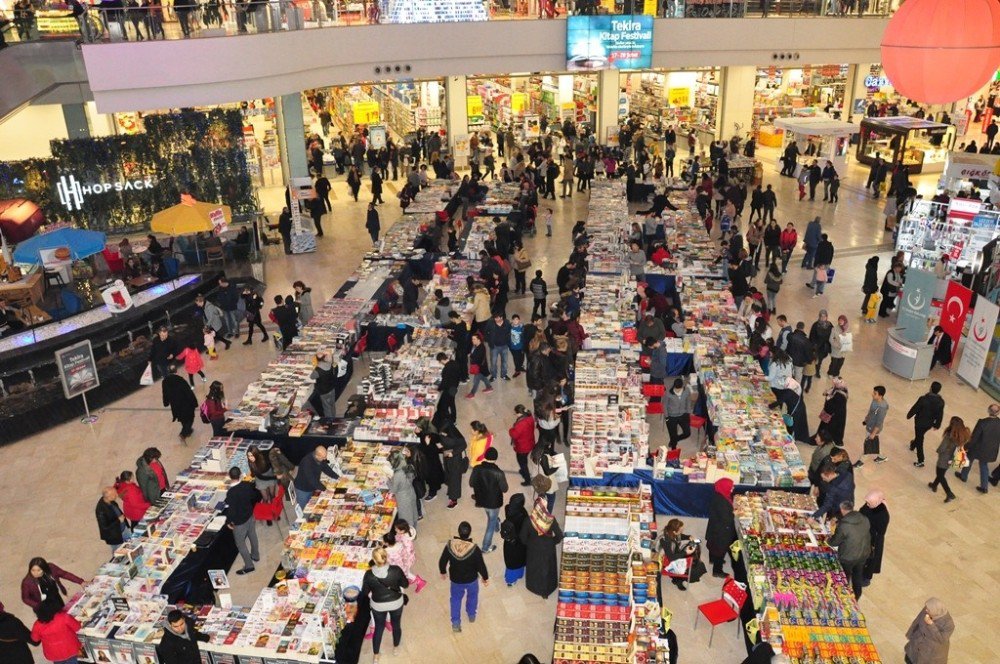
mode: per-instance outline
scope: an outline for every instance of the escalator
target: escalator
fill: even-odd
[[[88,83],[82,53],[74,40],[54,40],[48,41],[16,43],[0,50],[0,122],[26,104],[35,103],[80,103],[92,99]]]

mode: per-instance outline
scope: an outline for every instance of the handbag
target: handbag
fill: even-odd
[[[821,422],[826,423],[830,423],[832,419],[832,415],[823,409],[819,414],[819,418]]]
[[[400,588],[394,589],[389,586],[380,578],[373,574],[373,578],[375,578],[379,583],[384,588],[392,592],[396,592],[401,595],[403,602],[404,606],[408,604],[409,600],[408,595]]]
[[[875,454],[878,455],[880,452],[880,443],[879,436],[871,438],[866,437],[863,446],[863,455]]]
[[[815,281],[818,283],[827,283],[828,279],[828,272],[826,266],[817,266],[815,269]]]
[[[479,364],[470,364],[468,370],[468,374],[473,375],[480,374],[481,372]]]
[[[153,371],[151,362],[148,362],[146,367],[141,376],[139,382],[141,386],[151,386],[154,382],[153,375]]]

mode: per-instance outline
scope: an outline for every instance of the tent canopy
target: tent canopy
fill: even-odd
[[[15,263],[42,264],[41,251],[65,247],[69,248],[71,260],[80,260],[101,252],[106,246],[106,236],[103,232],[73,228],[60,228],[51,232],[35,236],[17,245],[14,252],[14,259]]]

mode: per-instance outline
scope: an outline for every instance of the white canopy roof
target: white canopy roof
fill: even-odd
[[[788,117],[784,118],[775,118],[774,125],[778,128],[798,134],[811,135],[832,135],[836,136],[851,135],[860,131],[859,126],[849,122],[837,120],[827,117]]]

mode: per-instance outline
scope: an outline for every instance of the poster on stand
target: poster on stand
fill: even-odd
[[[369,136],[368,136],[371,147],[377,150],[386,147],[386,129],[384,125],[375,125],[373,126],[369,126]]]
[[[530,140],[539,137],[541,134],[541,130],[539,122],[539,115],[526,114],[524,118],[524,130],[526,138]]]
[[[66,348],[55,352],[56,365],[59,373],[66,398],[71,399],[99,386],[100,381],[90,340],[85,340]]]
[[[966,341],[963,354],[957,369],[958,376],[964,380],[975,389],[979,390],[979,385],[986,362],[991,342],[995,333],[996,322],[1000,307],[983,297],[979,297],[973,313],[972,321]]]
[[[940,325],[952,340],[952,361],[957,353],[958,342],[961,338],[967,316],[972,295],[972,291],[968,288],[955,281],[949,281],[941,314]]]
[[[911,269],[907,271],[906,281],[900,303],[897,326],[904,329],[903,335],[907,340],[915,342],[925,339],[928,333],[927,326],[927,321],[930,310],[931,302],[937,286],[937,279],[934,273],[923,270]]]

